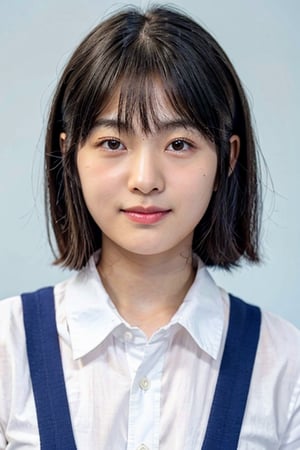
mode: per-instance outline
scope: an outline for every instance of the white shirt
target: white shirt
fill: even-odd
[[[55,286],[56,319],[74,435],[78,450],[200,450],[205,433],[219,368],[227,329],[229,308],[228,295],[216,286],[206,268],[199,266],[195,280],[181,306],[169,324],[159,330],[148,340],[140,329],[129,326],[119,315],[104,289],[92,258],[87,267],[67,281]],[[238,450],[300,449],[300,332],[290,324],[268,313],[263,313],[261,334]],[[0,449],[39,449],[38,427],[26,353],[20,296],[0,301]]]

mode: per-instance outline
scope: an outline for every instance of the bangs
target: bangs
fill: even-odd
[[[209,90],[205,81],[191,70],[191,62],[179,61],[171,57],[168,53],[162,52],[155,46],[150,47],[144,43],[137,48],[126,49],[117,55],[108,67],[104,70],[102,65],[98,65],[98,73],[93,73],[93,80],[86,95],[90,101],[85,116],[87,123],[84,119],[80,125],[87,135],[94,124],[89,121],[93,116],[93,123],[117,95],[118,111],[117,119],[120,128],[132,130],[134,121],[145,134],[152,133],[160,128],[162,121],[162,110],[188,126],[196,127],[208,140],[215,141],[216,133],[220,131],[219,124],[219,118],[221,114],[214,114],[218,109],[214,98],[209,98]]]
[[[134,129],[133,122],[138,124],[143,133],[148,134],[159,130],[165,121],[169,120],[171,115],[175,121],[178,120],[187,126],[191,126],[198,129],[206,136],[211,137],[206,124],[199,120],[199,114],[196,116],[189,105],[179,91],[177,83],[170,79],[166,80],[160,73],[143,73],[140,75],[132,72],[120,81],[119,87],[118,120],[119,126],[121,125],[128,131]]]
[[[138,67],[136,58],[133,56],[134,68],[130,68],[130,63],[125,67],[115,71],[122,73],[122,77],[114,81],[101,96],[101,100],[96,108],[97,112],[95,121],[117,96],[117,121],[119,129],[130,131],[135,131],[136,124],[144,134],[151,134],[161,129],[171,116],[173,120],[177,121],[187,127],[192,127],[196,129],[209,140],[214,141],[214,135],[212,131],[212,124],[207,121],[207,108],[204,112],[199,109],[199,103],[193,97],[193,93],[191,89],[187,89],[185,84],[180,85],[179,77],[166,76],[166,72],[160,68],[145,68],[144,62]],[[171,67],[169,71],[172,72]]]
[[[195,36],[180,22],[176,26],[164,21],[160,24],[155,15],[150,13],[145,17],[130,13],[123,23],[125,30],[114,24],[106,29],[96,29],[96,38],[93,33],[82,45],[80,60],[85,62],[78,72],[73,67],[67,95],[63,103],[63,114],[66,124],[73,122],[68,134],[74,137],[77,143],[85,139],[99,116],[112,100],[118,95],[118,119],[119,125],[128,129],[133,129],[133,122],[138,123],[144,133],[149,133],[160,127],[162,107],[184,123],[197,129],[206,137],[218,145],[232,134],[234,116],[232,90],[226,78],[226,69],[222,73],[220,57],[215,57],[214,51],[210,50],[208,44],[203,45],[199,30],[194,30]],[[163,27],[168,28],[162,33]]]

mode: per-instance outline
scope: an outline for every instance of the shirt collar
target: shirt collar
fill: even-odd
[[[96,254],[90,260],[86,267],[79,272],[67,283],[65,295],[67,321],[69,329],[74,360],[80,358],[101,344],[110,333],[125,323],[118,313],[103,286],[95,264]],[[198,267],[195,279],[181,306],[172,319],[168,327],[173,324],[179,324],[184,327],[198,345],[213,358],[217,358],[221,343],[224,325],[224,309],[220,291],[207,270],[198,258]]]
[[[195,279],[182,304],[172,319],[172,323],[178,323],[185,328],[200,348],[210,355],[212,358],[217,359],[222,341],[225,317],[224,305],[220,288],[216,284],[207,269],[198,258],[198,267]]]
[[[90,260],[85,268],[78,272],[73,279],[71,279],[66,288],[66,313],[74,359],[80,358],[95,348],[116,328],[123,323],[103,286],[95,264],[96,254]]]

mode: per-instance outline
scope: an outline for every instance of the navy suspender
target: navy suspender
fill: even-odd
[[[27,351],[34,396],[36,406],[41,446],[41,450],[76,450],[72,428],[66,391],[55,319],[55,308],[53,298],[53,288],[45,288],[30,294],[22,294],[22,299]]]
[[[235,297],[230,294],[230,315],[227,335],[220,369],[207,428],[202,450],[237,450],[239,437],[247,400],[247,399],[260,331],[261,317],[261,312],[258,307],[250,305]]]
[[[30,370],[37,413],[41,445],[41,450],[76,450],[72,427],[64,379],[55,318],[55,309],[53,295],[53,288],[45,288],[30,294],[22,294],[22,299],[27,350]],[[259,308],[248,304],[230,294],[230,318],[223,356],[212,406],[202,450],[236,450],[237,447],[247,399],[260,331],[261,313]]]

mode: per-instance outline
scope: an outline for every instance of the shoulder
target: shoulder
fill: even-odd
[[[14,398],[18,397],[13,387],[22,380],[24,390],[28,389],[29,379],[26,368],[27,364],[26,349],[21,300],[20,296],[16,296],[0,301],[0,315],[1,319],[0,334],[0,424],[0,428],[5,429],[13,406]]]
[[[300,379],[300,330],[290,322],[275,314],[260,308],[261,314],[261,324],[255,365],[255,369],[264,372],[260,374],[266,376],[271,374],[273,377],[277,372],[281,379],[285,379],[284,374],[288,375],[287,381],[291,384]],[[255,306],[250,303],[245,303],[251,306]]]
[[[296,441],[298,446],[293,448],[300,448],[300,330],[284,319],[272,313],[261,309],[261,323],[259,340],[253,370],[241,438],[241,448],[245,448],[250,438],[254,448],[261,448],[262,438],[263,436],[266,444],[263,448],[279,448],[279,444],[284,444]],[[255,432],[253,433],[253,424],[255,424]],[[292,448],[284,446],[280,448]]]
[[[1,319],[0,336],[0,346],[5,342],[7,343],[7,337],[11,334],[15,334],[17,330],[22,322],[23,318],[22,311],[21,296],[14,296],[0,301],[0,315]]]
[[[278,387],[278,395],[280,395],[280,390],[284,389],[290,393],[291,398],[299,397],[300,393],[300,330],[284,319],[276,315],[269,312],[263,311],[262,316],[261,330],[258,351],[258,360],[260,361],[261,375],[267,379],[270,377],[279,381]]]
[[[12,297],[7,298],[0,301],[0,315],[1,319],[0,336],[0,352],[1,356],[0,362],[2,361],[3,355],[8,354],[11,358],[16,356],[12,349],[15,348],[16,350],[24,348],[25,344],[25,336],[23,316],[23,309],[21,295],[17,295]],[[69,280],[55,285],[54,288],[54,295],[57,313],[60,313],[64,297],[64,293]]]
[[[299,375],[300,373],[300,354],[299,350],[300,346],[300,330],[286,320],[272,313],[266,311],[262,311],[262,317],[261,332],[260,345],[266,354],[276,354],[277,359],[279,359],[285,362],[291,361],[299,365]]]
[[[273,356],[276,357],[277,361],[287,362],[289,361],[299,365],[299,376],[300,374],[300,354],[299,350],[300,346],[300,329],[299,329],[287,320],[275,314],[260,308],[261,318],[260,334],[258,346],[258,352],[263,353],[266,359]],[[221,289],[222,296],[225,307],[225,316],[228,316],[230,307],[229,295]],[[242,302],[245,305],[252,307],[257,305],[250,303],[247,300]]]
[[[288,385],[290,392],[294,388],[300,387],[300,330],[288,321],[277,315],[263,309],[261,309],[261,321],[260,332],[255,363],[255,373],[259,375],[260,380],[270,380],[270,377],[280,380],[280,385]],[[226,294],[226,300],[225,304],[227,310],[229,305],[229,298]],[[245,303],[252,306],[251,303]]]
[[[10,411],[17,410],[21,403],[25,404],[28,400],[26,393],[30,392],[30,380],[27,356],[26,342],[21,295],[17,295],[0,301],[0,316],[1,320],[0,333],[0,426],[7,424],[8,417],[10,417]],[[61,283],[54,287],[55,297],[55,302],[58,307],[59,315],[62,308],[65,288],[65,283]],[[19,391],[20,380],[22,380],[22,392]]]

